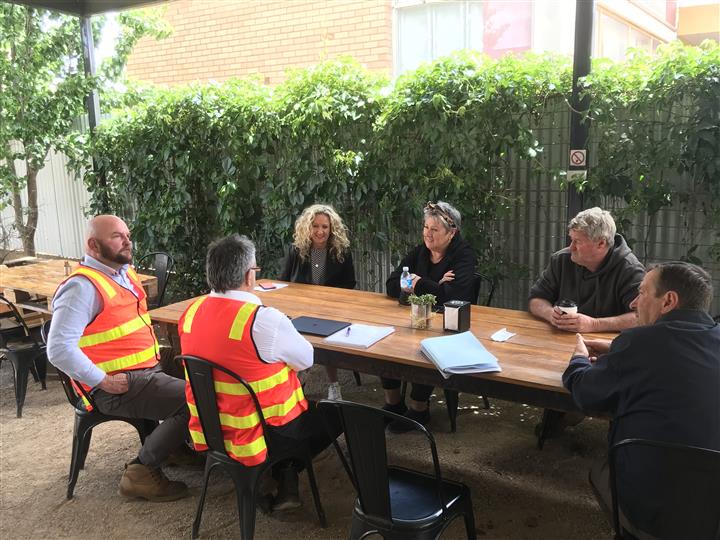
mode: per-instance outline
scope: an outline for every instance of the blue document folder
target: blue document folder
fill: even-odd
[[[443,377],[448,378],[453,374],[463,374],[501,371],[497,358],[489,352],[471,332],[467,331],[461,333],[445,336],[421,340],[421,350],[426,357],[435,364]]]

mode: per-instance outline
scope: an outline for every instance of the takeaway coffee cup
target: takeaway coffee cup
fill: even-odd
[[[560,300],[555,304],[555,308],[562,312],[566,314],[576,314],[578,310],[575,302],[570,300]]]

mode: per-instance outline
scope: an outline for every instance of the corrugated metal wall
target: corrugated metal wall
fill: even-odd
[[[67,171],[67,159],[64,155],[51,153],[46,160],[46,166],[37,174],[39,218],[36,234],[36,251],[40,253],[75,258],[81,257],[83,253],[84,230],[86,221],[85,214],[90,205],[90,196],[82,182]],[[0,218],[5,228],[15,221],[13,208],[9,207],[0,212]],[[22,249],[22,245],[16,235],[8,247],[12,249]],[[21,161],[16,161],[17,174],[25,174],[25,164]],[[23,196],[23,203],[27,198]]]

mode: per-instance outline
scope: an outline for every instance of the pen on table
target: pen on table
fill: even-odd
[[[346,337],[350,335],[351,328],[349,325],[346,330],[345,337],[346,335]]]

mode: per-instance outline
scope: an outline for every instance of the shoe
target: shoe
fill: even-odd
[[[401,415],[404,415],[408,410],[408,408],[404,402],[401,401],[396,404],[391,404],[385,403],[382,408],[382,410],[390,412]]]
[[[408,409],[404,416],[419,423],[424,426],[430,421],[430,413],[428,408],[423,411],[416,411],[412,409]],[[412,424],[398,420],[394,420],[388,424],[387,429],[392,433],[399,434],[408,432],[414,430],[415,428]]]
[[[341,388],[338,382],[332,382],[328,387],[328,395],[327,399],[335,401],[342,400]]]
[[[192,469],[203,469],[205,465],[206,457],[205,453],[198,453],[184,445],[169,454],[162,464],[162,466],[176,467],[180,467]]]
[[[288,466],[278,470],[273,470],[273,475],[278,482],[278,492],[273,502],[272,507],[272,512],[281,511],[285,511],[300,508],[302,504],[299,497],[298,477],[298,473],[293,466]]]
[[[185,483],[177,481],[171,481],[165,476],[160,468],[152,468],[138,463],[136,464],[127,464],[119,485],[119,495],[130,498],[141,498],[155,502],[162,502],[173,501],[184,497],[189,493]]]

